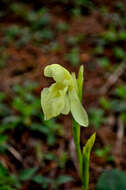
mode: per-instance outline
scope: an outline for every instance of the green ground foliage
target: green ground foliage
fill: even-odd
[[[81,137],[81,142],[83,145],[93,132],[91,131],[96,131],[96,142],[91,157],[91,168],[90,190],[126,190],[126,184],[125,175],[126,167],[126,141],[125,143],[126,132],[125,128],[126,122],[126,40],[126,4],[121,0],[111,2],[107,1],[102,2],[95,0],[49,0],[45,1],[43,0],[33,1],[1,0],[0,3],[0,104],[0,190],[6,190],[43,189],[48,190],[75,189],[80,188],[80,181],[77,171],[71,141],[72,135],[70,130],[71,124],[71,116],[66,117],[62,116],[45,122],[41,108],[40,101],[40,97],[41,89],[49,85],[52,80],[45,79],[42,75],[44,67],[48,64],[57,63],[63,65],[71,71],[77,72],[81,64],[85,66],[84,79],[84,94],[83,101],[89,116],[90,125],[88,129],[82,130]],[[119,135],[121,129],[121,139]]]

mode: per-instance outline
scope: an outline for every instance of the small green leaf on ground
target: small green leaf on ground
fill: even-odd
[[[109,171],[104,171],[106,172],[102,173],[98,181],[96,188],[98,190],[126,190],[126,174],[120,170],[116,169],[113,169]]]

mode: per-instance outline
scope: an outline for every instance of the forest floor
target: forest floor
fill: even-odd
[[[14,189],[31,190],[48,189],[77,190],[81,189],[81,184],[76,165],[76,160],[75,151],[72,142],[72,119],[71,115],[65,116],[61,115],[57,119],[50,122],[44,123],[40,103],[40,93],[43,88],[49,86],[53,81],[43,76],[43,69],[49,64],[59,64],[65,67],[71,72],[77,73],[81,64],[84,64],[84,87],[83,104],[89,115],[90,124],[88,128],[81,128],[81,141],[82,146],[95,130],[97,135],[95,144],[91,155],[90,172],[90,190],[95,190],[99,177],[104,170],[115,168],[126,171],[126,140],[125,136],[126,110],[126,87],[125,83],[126,79],[126,61],[126,55],[125,51],[126,47],[126,9],[125,2],[117,1],[111,2],[106,0],[102,5],[97,1],[90,5],[85,6],[81,6],[64,3],[51,2],[43,3],[28,3],[17,3],[15,0],[11,5],[7,5],[4,1],[1,3],[0,14],[0,79],[0,109],[1,128],[0,131],[0,161],[3,167],[7,169],[9,175],[13,174],[17,176],[17,180],[21,185],[20,189],[17,185]],[[55,182],[60,177],[66,176],[66,183]],[[67,182],[68,176],[72,176],[75,179]],[[14,184],[9,186],[8,190],[13,190]],[[41,175],[43,179],[36,178]],[[55,180],[51,183],[49,179]],[[34,167],[34,171],[29,170]],[[45,187],[43,181],[45,181]]]

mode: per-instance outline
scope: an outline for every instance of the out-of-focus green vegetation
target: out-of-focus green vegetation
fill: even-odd
[[[123,172],[117,169],[112,169],[114,170],[106,171],[101,175],[97,184],[97,190],[106,190],[106,189],[110,190],[119,189],[121,188],[123,190],[126,188],[126,184],[125,179],[126,181],[126,174]]]
[[[114,161],[114,159],[110,154],[111,147],[109,146],[105,146],[104,148],[98,149],[95,150],[95,154],[99,157],[103,158],[104,160],[109,162],[110,161]]]
[[[64,167],[67,160],[68,159],[67,154],[62,152],[59,157],[50,152],[43,153],[41,149],[43,141],[41,141],[43,134],[46,138],[46,142],[49,147],[54,146],[57,140],[57,136],[62,137],[64,133],[62,127],[53,120],[45,121],[42,114],[40,103],[40,98],[34,95],[33,92],[37,84],[35,83],[26,84],[22,87],[18,85],[13,86],[13,92],[14,98],[12,98],[11,103],[7,104],[5,103],[9,97],[4,93],[0,93],[0,116],[2,120],[0,127],[0,153],[5,155],[11,145],[9,141],[10,135],[7,135],[17,130],[20,135],[24,129],[29,130],[34,133],[39,133],[40,138],[38,143],[34,147],[36,154],[36,159],[45,165],[44,161],[45,162],[50,161],[50,160],[56,162],[60,168]],[[53,184],[53,189],[58,189],[59,185],[73,180],[73,178],[67,175],[60,175],[56,180],[51,178],[45,177],[36,173],[40,168],[35,168],[25,169],[19,172],[17,177],[14,175],[10,176],[4,167],[1,164],[0,175],[1,180],[2,178],[1,185],[2,190],[6,189],[9,190],[20,189],[21,185],[23,181],[31,180],[39,184],[44,189],[48,189],[49,184]]]
[[[13,87],[14,98],[12,99],[11,104],[8,105],[3,102],[7,100],[7,95],[3,93],[0,94],[0,109],[1,107],[0,117],[3,117],[1,124],[0,131],[1,135],[5,133],[7,130],[11,130],[17,128],[18,126],[21,131],[25,128],[29,128],[28,129],[33,131],[37,131],[47,136],[47,142],[50,146],[54,144],[56,139],[56,135],[63,135],[63,128],[58,124],[56,124],[54,120],[46,121],[45,121],[41,112],[40,99],[40,98],[35,96],[32,92],[36,85],[37,84],[32,83],[30,84],[29,84],[24,87],[17,85]],[[6,138],[2,139],[6,141]]]
[[[0,41],[1,45],[0,50],[0,73],[7,67],[11,57],[7,50],[12,46],[18,50],[25,48],[29,43],[35,47],[40,48],[45,55],[57,57],[61,63],[70,65],[75,71],[79,64],[84,64],[86,69],[85,75],[92,72],[92,74],[96,73],[96,78],[92,80],[92,84],[97,79],[97,70],[102,73],[99,77],[103,81],[100,88],[96,89],[98,96],[88,109],[90,124],[97,130],[102,130],[102,126],[110,129],[116,134],[118,125],[117,121],[119,118],[125,127],[126,121],[126,84],[125,86],[126,76],[124,71],[121,76],[107,91],[105,94],[101,95],[100,90],[105,84],[107,80],[120,66],[126,59],[126,5],[120,0],[109,5],[105,3],[100,4],[95,1],[85,0],[50,0],[46,2],[42,1],[21,1],[1,0],[0,5]],[[38,185],[43,189],[49,189],[50,185],[54,189],[60,189],[60,184],[74,180],[66,174],[65,168],[69,159],[67,151],[63,149],[58,156],[52,150],[54,146],[56,150],[58,140],[64,138],[64,131],[62,126],[57,124],[56,120],[45,121],[41,112],[40,97],[35,94],[35,88],[37,88],[37,84],[32,82],[24,85],[13,85],[10,95],[4,92],[0,92],[0,155],[7,156],[13,143],[11,139],[15,138],[15,133],[22,135],[24,131],[28,131],[37,143],[33,143],[34,145],[35,158],[43,168],[50,163],[57,164],[58,169],[64,171],[55,179],[52,177],[48,176],[48,172],[43,174],[40,167],[24,167],[16,173],[11,175],[11,169],[5,164],[0,164],[0,190],[12,190],[21,189],[21,185],[29,181]],[[112,170],[102,174],[97,185],[97,190],[113,190],[116,185],[117,190],[125,190],[125,176],[117,170]],[[100,140],[93,153],[97,158],[105,161],[107,167],[116,167],[115,158],[112,152],[113,147],[105,145]],[[83,22],[93,18],[94,25],[89,30],[84,30],[89,24],[84,25]],[[97,25],[96,21],[100,24],[101,30],[97,32],[92,32]],[[86,87],[85,92],[90,91],[90,85],[85,84]],[[82,55],[86,52],[91,59],[87,59]],[[110,124],[111,116],[114,120],[111,128]],[[110,178],[113,185],[108,187]],[[76,25],[76,21],[80,21],[80,25]],[[115,182],[120,181],[119,187]],[[55,10],[59,19],[56,18]],[[63,8],[58,10],[58,6]],[[43,149],[46,145],[47,150]],[[88,97],[92,96],[91,92]],[[86,76],[86,80],[90,80]],[[53,5],[54,10],[51,9]],[[125,128],[124,135],[125,137]]]
[[[8,172],[7,169],[4,168],[2,164],[0,164],[0,186],[1,190],[15,190],[21,188],[21,185],[18,179],[15,175],[11,174],[11,176]]]
[[[59,187],[61,185],[68,182],[73,181],[73,178],[67,175],[60,175],[57,179],[53,180],[52,178],[45,177],[41,175],[36,175],[38,168],[32,168],[21,170],[18,176],[13,175],[8,175],[8,171],[1,165],[0,166],[0,186],[1,190],[14,190],[21,189],[23,181],[24,182],[30,180],[35,183],[40,185],[40,187],[46,190],[47,190],[50,184],[51,184],[54,190],[57,190]]]
[[[31,93],[35,86],[32,82],[30,85],[26,86],[26,88],[23,88],[17,85],[13,88],[15,95],[14,100],[13,98],[12,106],[20,115],[18,122],[22,122],[22,125],[24,125],[28,127],[30,127],[31,130],[40,132],[41,133],[45,133],[43,134],[47,135],[47,141],[49,145],[53,145],[54,142],[55,144],[55,140],[56,134],[62,135],[63,134],[63,130],[60,125],[56,124],[54,120],[49,121],[45,121],[42,114],[41,113],[40,99],[39,97],[35,97],[34,94]],[[20,123],[16,123],[18,127],[18,125]],[[33,120],[33,117],[36,117],[36,119],[34,118]]]

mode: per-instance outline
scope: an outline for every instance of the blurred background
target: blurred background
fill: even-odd
[[[84,90],[83,103],[89,115],[90,124],[88,128],[81,128],[81,142],[83,146],[86,141],[95,130],[97,134],[96,142],[91,155],[90,172],[90,190],[126,190],[126,132],[125,128],[126,124],[126,0],[91,0],[38,0],[34,1],[30,0],[1,0],[0,3],[0,190],[81,190],[81,184],[77,169],[77,165],[75,151],[72,142],[72,122],[71,115],[65,116],[62,115],[55,119],[44,121],[43,115],[40,104],[40,93],[43,88],[49,86],[53,81],[43,76],[43,70],[46,65],[55,63],[60,64],[69,70],[77,73],[81,64],[83,64],[85,69],[84,76],[85,80],[84,85]]]

